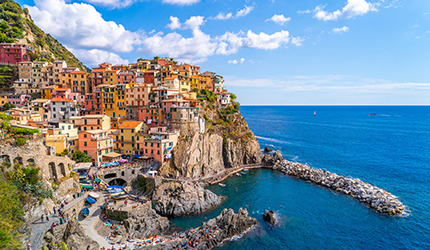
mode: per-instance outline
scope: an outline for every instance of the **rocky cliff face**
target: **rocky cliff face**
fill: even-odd
[[[187,182],[170,182],[162,184],[160,187],[159,186],[153,196],[153,200],[156,201],[155,210],[160,214],[164,216],[180,216],[200,213],[213,207],[218,206],[221,202],[221,198],[209,190],[204,189],[201,185]]]
[[[222,109],[210,103],[204,103],[204,107],[201,116],[206,119],[206,133],[200,134],[197,128],[191,126],[181,129],[181,136],[178,144],[173,151],[173,155],[172,160],[161,168],[161,172],[166,176],[199,177],[212,175],[229,168],[260,162],[262,157],[259,144],[256,138],[239,112],[233,113],[227,109]]]
[[[94,250],[99,249],[99,244],[86,235],[83,228],[74,220],[70,220],[67,224],[61,225],[53,228],[48,231],[45,235],[43,244],[47,249],[51,250],[64,249],[63,246],[65,244],[68,250],[81,250],[85,249],[90,250]]]
[[[137,209],[131,211],[128,218],[124,221],[124,225],[129,234],[136,238],[145,238],[146,236],[155,234],[159,235],[165,232],[169,227],[169,223],[168,219],[157,214],[151,207],[151,203],[145,203]]]

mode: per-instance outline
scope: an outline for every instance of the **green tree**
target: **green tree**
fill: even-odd
[[[5,103],[3,106],[4,109],[7,110],[12,109],[10,108],[15,108],[15,105],[9,103]]]
[[[90,158],[87,154],[86,154],[80,151],[75,151],[72,156],[73,160],[79,163],[80,162],[92,162],[91,156]]]

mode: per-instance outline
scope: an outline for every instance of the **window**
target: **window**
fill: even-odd
[[[84,146],[87,146],[87,142],[84,142]]]
[[[160,155],[160,151],[158,150],[157,149],[157,154]]]
[[[84,138],[87,138],[87,134],[84,134]]]

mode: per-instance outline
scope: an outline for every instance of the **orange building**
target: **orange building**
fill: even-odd
[[[105,130],[92,130],[90,131],[84,131],[79,133],[79,151],[83,152],[92,158],[96,165],[101,165],[103,156],[112,153],[114,148],[113,137],[109,133],[109,131]]]

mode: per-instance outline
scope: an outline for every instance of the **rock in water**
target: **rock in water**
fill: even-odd
[[[266,146],[264,149],[264,152],[269,153],[270,153],[274,151],[270,148]]]
[[[196,184],[184,181],[185,182],[173,182],[165,183],[158,187],[153,196],[153,200],[156,201],[155,209],[160,215],[174,217],[187,215],[200,213],[213,207],[218,206],[221,202],[221,198],[209,190],[204,189],[200,184]]]
[[[267,210],[263,215],[263,220],[268,222],[272,225],[276,225],[277,221],[278,220],[274,217],[275,213],[275,212],[271,210]]]

